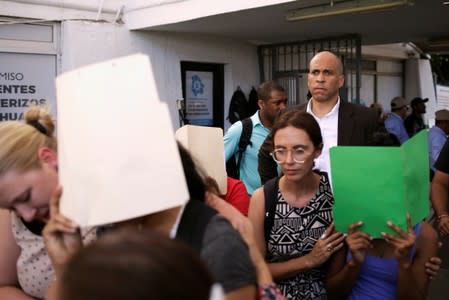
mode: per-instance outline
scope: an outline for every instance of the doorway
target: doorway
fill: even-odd
[[[210,126],[224,128],[224,65],[222,64],[181,61],[182,91],[184,102],[184,123],[193,125]]]

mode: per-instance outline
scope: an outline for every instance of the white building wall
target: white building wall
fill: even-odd
[[[377,80],[377,89],[378,101],[383,107],[385,112],[390,112],[391,108],[390,103],[393,98],[397,96],[403,96],[403,82],[402,77],[398,76],[392,76],[386,75],[384,76],[379,76]]]
[[[430,60],[424,59],[410,59],[406,61],[405,68],[405,96],[409,101],[415,97],[427,98],[430,100],[426,104],[426,113],[424,116],[424,120],[426,124],[431,125],[434,123],[435,113],[437,105],[436,102],[435,86],[434,84],[430,62]]]
[[[245,93],[249,93],[251,86],[259,85],[259,72],[257,50],[255,46],[244,42],[207,36],[156,32],[143,32],[129,31],[124,25],[76,21],[67,21],[62,23],[62,48],[61,67],[63,72],[79,67],[117,57],[139,52],[146,54],[150,57],[153,67],[156,83],[161,100],[168,103],[175,128],[179,127],[176,100],[182,98],[182,93],[180,61],[189,61],[225,64],[224,85],[225,112],[223,117],[227,116],[230,98],[236,87],[240,86]],[[225,120],[225,128],[229,127],[229,122]]]

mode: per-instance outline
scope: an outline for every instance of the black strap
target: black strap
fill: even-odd
[[[264,190],[265,208],[264,229],[264,233],[265,241],[267,244],[269,238],[271,229],[274,223],[274,217],[276,208],[279,185],[279,177],[275,177],[267,181],[263,186]]]
[[[200,252],[202,248],[204,233],[210,220],[217,212],[203,203],[197,200],[190,200],[185,207],[180,221],[176,235],[176,239],[177,238],[184,241],[189,245],[195,249],[196,251]]]
[[[250,140],[252,133],[252,121],[250,118],[246,118],[242,120],[242,132],[239,140],[238,149],[238,154],[236,163],[236,167],[238,174],[238,178],[240,178],[240,166],[243,155],[248,145],[252,145],[251,141]]]

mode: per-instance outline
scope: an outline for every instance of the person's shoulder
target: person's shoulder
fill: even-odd
[[[246,189],[244,185],[243,181],[239,180],[241,179],[236,179],[228,176],[227,178],[227,182],[228,190],[241,189],[245,189],[246,192]]]
[[[436,170],[441,172],[447,175],[449,174],[449,139],[447,139],[441,150],[440,154],[435,163],[434,166]],[[438,172],[437,171],[434,178],[436,177]]]
[[[359,114],[366,114],[373,115],[377,115],[377,112],[373,109],[368,108],[362,105],[356,103],[352,103],[344,101],[340,101],[340,106],[343,108]]]
[[[356,123],[365,127],[372,127],[377,126],[378,122],[378,114],[376,110],[362,106],[363,105],[353,103],[345,102],[340,102],[340,108],[346,116],[351,116]]]
[[[234,260],[239,261],[239,263],[252,265],[251,263],[248,251],[248,247],[240,235],[225,218],[218,214],[211,218],[204,235],[203,246],[201,252],[201,256],[209,260],[217,262],[217,260],[223,261],[224,260]],[[228,264],[231,265],[230,261]]]
[[[262,198],[263,200],[264,194],[264,187],[266,183],[265,184],[255,190],[252,195],[252,199],[257,199]]]
[[[247,252],[248,248],[238,231],[234,229],[232,225],[227,219],[217,213],[216,215],[212,217],[207,225],[204,235],[203,248],[218,247],[222,249],[229,248],[238,249]]]
[[[226,132],[224,136],[224,140],[235,139],[239,137],[242,131],[243,125],[242,126],[242,121],[238,121],[233,124],[229,128]]]
[[[388,115],[384,122],[385,124],[390,123],[388,124],[396,123],[398,119],[394,117],[392,113],[388,114]]]
[[[235,231],[230,223],[224,218],[218,214],[211,218],[207,226],[205,233],[205,239],[215,240],[222,237],[226,236],[232,238],[239,237],[239,233]]]
[[[256,284],[256,273],[250,257],[248,247],[238,232],[234,230],[230,223],[221,216],[215,215],[210,221],[206,230],[201,251],[201,256],[215,277],[223,286],[226,292],[232,291],[244,286]]]
[[[240,128],[240,131],[243,125],[241,120],[238,121],[232,124],[230,128],[229,127],[228,132],[231,131],[239,130]]]
[[[20,220],[16,215],[15,213],[5,209],[0,209],[0,236],[2,231],[3,232],[4,232],[11,236],[12,236],[13,232],[12,227],[15,221],[16,223],[20,222]]]
[[[213,255],[220,255],[217,253],[221,253],[221,256],[227,256],[227,254],[234,253],[234,255],[240,255],[239,253],[244,253],[248,251],[247,245],[245,243],[238,232],[233,228],[230,222],[220,215],[216,214],[218,215],[213,216],[208,224],[204,234],[203,242],[202,253],[216,253]]]
[[[428,139],[429,141],[437,139],[440,139],[440,136],[438,130],[436,126],[434,126],[428,130]]]

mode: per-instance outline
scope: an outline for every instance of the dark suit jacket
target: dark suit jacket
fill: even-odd
[[[338,120],[338,145],[349,146],[362,146],[367,145],[378,125],[378,119],[377,112],[359,105],[346,102],[340,101]],[[273,137],[270,133],[259,150],[258,161],[258,170],[263,184],[270,179],[277,176],[277,165],[273,160],[270,155],[273,150]],[[305,111],[307,107],[307,103],[302,105],[291,107],[286,110],[298,110]]]

